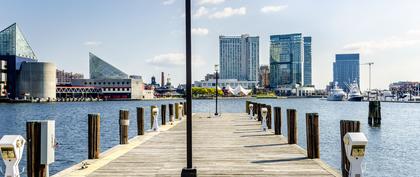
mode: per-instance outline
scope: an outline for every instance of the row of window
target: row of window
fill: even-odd
[[[103,88],[103,91],[130,91],[130,88]]]
[[[122,85],[126,84],[128,85],[131,83],[129,82],[84,82],[84,85],[93,85],[91,84],[96,85],[112,85],[110,84],[115,85],[115,84],[119,85],[121,84]]]

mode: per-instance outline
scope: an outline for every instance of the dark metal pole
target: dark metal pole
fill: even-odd
[[[218,72],[216,69],[216,77],[215,75],[216,81],[216,90],[215,88],[216,92],[216,99],[215,102],[216,100],[215,104],[216,102],[215,107],[216,105],[215,110],[215,114],[217,117],[218,113]]]
[[[197,172],[195,168],[193,168],[192,161],[192,97],[191,93],[192,86],[191,81],[192,83],[191,70],[192,65],[191,58],[191,4],[191,0],[186,0],[185,2],[186,32],[186,99],[187,103],[186,107],[187,111],[186,132],[187,144],[187,167],[182,170],[181,176],[184,177],[193,177],[197,176]]]

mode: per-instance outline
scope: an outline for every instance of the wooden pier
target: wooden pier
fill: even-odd
[[[265,132],[261,131],[260,122],[249,119],[246,113],[225,113],[219,118],[208,118],[208,114],[196,113],[193,117],[193,165],[197,168],[198,176],[314,176],[341,176],[337,171],[318,159],[308,159],[305,150],[294,144],[288,144],[287,138],[280,135],[274,135],[273,131]],[[82,164],[78,164],[55,175],[55,177],[64,176],[68,177],[79,176],[105,177],[126,176],[180,176],[182,168],[186,165],[185,124],[183,120],[162,127],[160,132],[148,132],[131,140],[128,145],[119,145],[101,154],[99,159],[87,160],[87,168],[81,169]]]

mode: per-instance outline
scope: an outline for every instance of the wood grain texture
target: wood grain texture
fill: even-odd
[[[207,118],[207,114],[201,114],[197,113],[194,117],[193,122],[193,165],[198,169],[198,176],[335,176],[316,160],[308,159],[304,153],[295,145],[289,145],[286,138],[280,135],[275,135],[271,132],[263,132],[260,127],[261,125],[257,120],[249,120],[247,114],[232,114],[226,113],[222,114],[222,118]],[[97,177],[120,176],[180,176],[182,168],[186,166],[185,137],[185,121],[166,131],[162,131],[157,135],[141,144],[130,151],[90,174],[89,176]]]

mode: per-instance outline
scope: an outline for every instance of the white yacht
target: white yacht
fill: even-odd
[[[362,101],[364,97],[363,96],[361,93],[361,92],[357,83],[355,81],[349,85],[348,86],[349,90],[350,90],[348,94],[348,101]]]
[[[337,85],[337,84],[336,82],[334,88],[331,89],[328,96],[327,100],[330,101],[344,101],[346,96],[346,93],[342,90],[344,89],[339,88]]]

